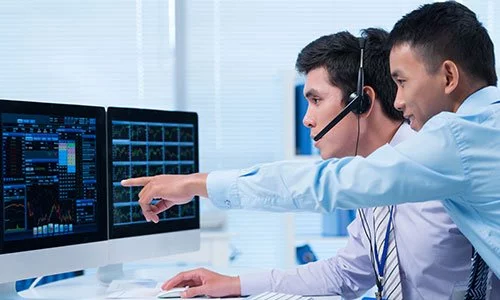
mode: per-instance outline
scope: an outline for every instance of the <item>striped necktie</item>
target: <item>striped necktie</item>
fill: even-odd
[[[390,231],[388,242],[387,256],[382,284],[383,288],[383,295],[384,299],[393,300],[399,300],[403,299],[401,284],[397,251],[394,236],[394,229],[392,221]],[[387,228],[390,217],[390,206],[385,206],[383,207],[375,207],[373,210],[373,220],[374,224],[376,241],[377,253],[382,256],[385,241]]]
[[[468,289],[464,300],[482,300],[486,299],[486,293],[489,267],[480,256],[477,251],[474,251],[471,273],[469,278]]]

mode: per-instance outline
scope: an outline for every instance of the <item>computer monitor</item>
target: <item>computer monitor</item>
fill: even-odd
[[[107,233],[106,166],[106,150],[105,109],[100,107],[0,100],[0,122],[2,158],[0,162],[1,175],[0,182],[0,207],[1,211],[0,232],[0,283],[13,282],[20,279],[75,270],[103,265],[108,262]],[[13,287],[11,283],[0,286],[4,290]]]
[[[110,200],[109,215],[109,247],[111,264],[198,250],[200,246],[199,198],[195,197],[189,204],[175,206],[160,214],[160,222],[156,224],[145,220],[137,200],[141,187],[124,187],[119,183],[123,179],[134,177],[151,176],[163,174],[186,174],[198,172],[198,121],[196,113],[110,107],[107,111],[108,141],[108,196]]]

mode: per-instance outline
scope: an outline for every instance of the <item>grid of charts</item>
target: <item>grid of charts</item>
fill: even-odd
[[[113,225],[127,225],[146,222],[137,201],[141,187],[124,188],[120,184],[120,180],[133,177],[153,176],[163,174],[187,174],[195,172],[195,143],[194,128],[192,124],[172,123],[159,123],[120,121],[112,121],[112,167],[113,189],[112,193],[113,205]],[[193,201],[187,204],[173,207],[159,215],[161,221],[189,218],[194,218],[196,213],[195,202]]]

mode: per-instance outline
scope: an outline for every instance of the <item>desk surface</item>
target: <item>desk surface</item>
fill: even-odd
[[[106,294],[107,286],[98,281],[95,270],[88,270],[86,275],[68,279],[40,286],[33,289],[24,291],[20,293],[21,297],[39,299],[74,299],[97,300],[107,299]],[[155,265],[131,264],[124,266],[126,278],[135,279],[151,279],[158,282],[162,282],[180,272],[197,267],[195,266],[187,266],[165,265],[166,264]],[[219,269],[213,270],[226,275],[234,275],[257,271],[256,269],[244,268],[228,268],[223,270]],[[319,299],[330,300],[342,299],[337,296],[329,296],[325,297],[315,297]],[[153,297],[144,297],[140,298],[126,298],[132,300],[136,300],[157,299]],[[223,298],[226,299],[242,299],[240,298]],[[198,300],[204,298],[194,298]]]

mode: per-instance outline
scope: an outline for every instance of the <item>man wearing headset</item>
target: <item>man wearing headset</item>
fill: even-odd
[[[470,268],[471,245],[451,220],[439,200],[422,203],[404,204],[393,207],[393,235],[397,248],[388,254],[387,260],[392,262],[392,267],[386,266],[385,289],[387,299],[447,299],[455,292],[465,287]],[[239,277],[224,276],[204,269],[199,269],[181,273],[165,283],[163,289],[170,289],[177,286],[191,286],[183,296],[190,297],[203,294],[216,297],[234,295],[248,295],[268,291],[306,295],[340,295],[349,299],[359,297],[375,285],[379,285],[373,240],[376,232],[373,209],[362,209],[349,227],[349,238],[347,246],[338,252],[337,256],[288,271],[274,270],[262,273],[243,275]],[[363,31],[366,42],[363,63],[366,80],[363,85],[366,99],[355,113],[350,113],[330,131],[315,145],[319,150],[323,159],[353,155],[367,156],[376,149],[387,143],[394,145],[415,134],[403,119],[402,114],[393,107],[396,87],[389,74],[389,50],[386,46],[388,34],[380,29],[368,29]],[[311,129],[311,135],[317,135],[324,126],[344,109],[349,102],[349,95],[356,90],[358,80],[363,80],[363,76],[358,77],[360,66],[360,46],[358,40],[347,31],[319,38],[308,45],[299,53],[296,64],[297,71],[307,76],[304,92],[308,102],[308,109],[302,123]],[[391,228],[384,224],[386,230]]]

